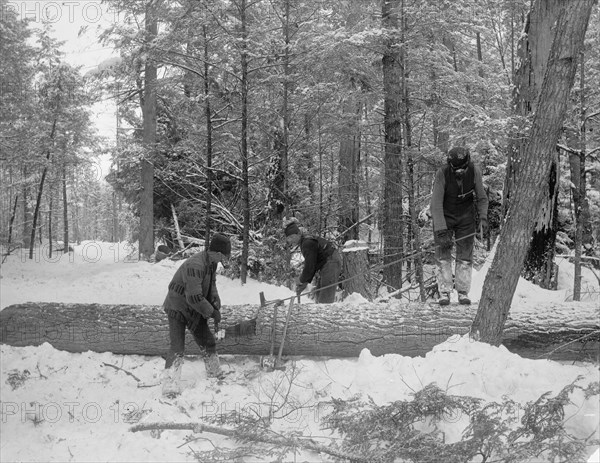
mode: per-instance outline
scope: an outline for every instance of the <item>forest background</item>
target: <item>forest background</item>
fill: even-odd
[[[499,232],[510,195],[511,178],[519,168],[518,140],[525,138],[531,115],[522,110],[524,67],[535,60],[538,49],[528,50],[527,39],[544,25],[533,6],[556,12],[559,1],[414,2],[402,0],[321,2],[316,0],[148,1],[108,2],[117,19],[100,34],[102,43],[116,48],[118,55],[85,72],[67,63],[48,22],[20,16],[19,4],[0,0],[2,12],[0,27],[0,107],[0,237],[4,253],[20,251],[25,258],[48,258],[83,240],[129,241],[138,248],[135,258],[153,259],[159,243],[180,256],[206,242],[215,230],[234,237],[234,264],[229,271],[245,283],[247,277],[290,286],[294,273],[282,234],[283,220],[296,216],[309,232],[333,239],[339,244],[360,238],[369,244],[370,282],[372,291],[411,295],[402,288],[417,288],[421,299],[433,296],[431,226],[427,210],[433,175],[451,146],[468,146],[482,170],[490,201],[490,235],[481,244],[486,249]],[[583,263],[598,269],[600,252],[600,23],[597,3],[593,9],[545,197],[523,275],[549,289],[556,281],[555,254],[580,256]],[[116,102],[116,143],[109,143],[93,130],[91,105],[108,97]],[[112,162],[109,174],[98,168],[101,156],[108,156]]]

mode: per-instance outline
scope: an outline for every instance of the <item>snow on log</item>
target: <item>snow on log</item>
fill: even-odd
[[[308,303],[294,304],[283,355],[342,357],[356,356],[366,347],[375,355],[393,353],[409,356],[422,356],[452,335],[468,333],[477,305],[468,306],[452,305],[441,309],[435,304],[392,302],[387,303],[335,304],[320,305]],[[33,346],[48,342],[56,348],[72,352],[94,351],[121,354],[164,355],[169,347],[167,317],[160,306],[48,303],[15,304],[0,311],[0,343],[16,346]],[[596,303],[569,303],[559,304],[547,303],[513,308],[505,327],[503,343],[509,350],[527,358],[549,358],[557,360],[597,360],[599,355],[599,310]],[[230,334],[218,342],[218,352],[224,354],[269,355],[273,305],[223,306],[221,326]],[[251,336],[231,336],[235,323],[256,317],[256,334]],[[288,307],[287,303],[278,310],[275,344],[279,346]],[[200,350],[187,334],[186,354],[199,354]]]

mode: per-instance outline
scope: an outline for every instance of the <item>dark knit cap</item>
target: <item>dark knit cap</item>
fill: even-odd
[[[284,231],[285,237],[296,234],[300,234],[300,230],[298,224],[295,222],[291,222],[285,227]]]
[[[228,257],[231,255],[231,243],[229,238],[222,234],[216,233],[213,237],[210,243],[209,247],[209,251],[219,252]]]
[[[462,167],[467,165],[470,159],[470,150],[466,147],[454,147],[449,150],[447,157],[448,163],[450,163],[453,167],[458,168]]]

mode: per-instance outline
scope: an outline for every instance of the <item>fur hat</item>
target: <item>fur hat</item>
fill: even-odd
[[[466,147],[454,147],[448,151],[447,159],[448,163],[455,169],[462,168],[466,167],[470,159],[470,150]]]
[[[293,221],[292,221],[285,227],[284,231],[285,237],[296,234],[301,234],[300,229],[297,222]]]
[[[209,247],[209,251],[219,252],[228,257],[231,255],[231,244],[230,239],[226,236],[222,234],[216,233],[213,237],[210,243]]]

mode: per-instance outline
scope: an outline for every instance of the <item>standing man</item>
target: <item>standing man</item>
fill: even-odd
[[[320,271],[320,276],[315,293],[317,303],[334,303],[336,290],[338,285],[341,268],[341,258],[335,246],[332,242],[320,237],[305,235],[300,229],[297,222],[290,222],[284,229],[287,245],[292,246],[299,245],[302,254],[305,260],[303,270],[297,281],[296,288],[296,292],[299,296],[302,292],[313,279],[317,271]]]
[[[163,304],[163,309],[168,315],[170,343],[170,349],[167,356],[163,376],[163,393],[167,394],[177,392],[178,382],[180,377],[184,351],[186,327],[192,334],[196,343],[206,350],[207,357],[205,363],[208,377],[217,377],[221,374],[220,363],[216,351],[216,341],[208,325],[208,319],[212,318],[217,325],[221,319],[221,304],[216,285],[216,270],[219,262],[227,262],[231,253],[231,244],[229,238],[221,234],[215,234],[210,243],[208,250],[197,253],[183,262],[175,273],[168,287],[168,293]]]
[[[470,304],[469,294],[471,283],[472,263],[474,239],[478,219],[484,234],[487,234],[488,223],[487,218],[488,200],[483,184],[481,171],[470,159],[469,149],[465,147],[454,147],[448,152],[446,165],[437,170],[434,181],[430,208],[432,212],[438,289],[440,294],[439,305],[446,305],[450,304],[450,294],[454,286],[458,293],[459,304]],[[451,256],[454,238],[456,242],[456,260],[454,285],[453,278]]]

